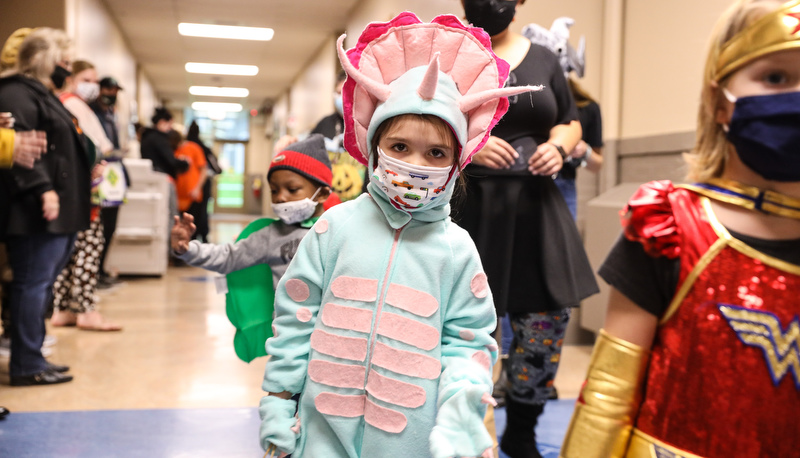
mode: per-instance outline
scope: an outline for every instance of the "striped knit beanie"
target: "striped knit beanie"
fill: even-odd
[[[332,174],[330,161],[322,134],[313,134],[306,139],[292,144],[288,146],[274,157],[271,163],[267,177],[268,181],[272,172],[278,170],[289,170],[299,174],[319,185],[332,187]]]

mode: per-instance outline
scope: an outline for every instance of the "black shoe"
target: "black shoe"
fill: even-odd
[[[10,412],[7,408],[3,407],[0,407],[0,420],[4,419],[6,417],[10,414]]]
[[[70,370],[69,366],[55,364],[48,361],[46,361],[46,370],[62,373],[67,372]]]
[[[65,383],[73,380],[72,376],[48,370],[44,370],[36,374],[28,376],[11,376],[10,381],[10,386],[24,386],[47,385]]]

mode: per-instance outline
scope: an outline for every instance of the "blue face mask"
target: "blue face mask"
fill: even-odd
[[[800,92],[791,92],[768,95],[750,96],[737,99],[725,89],[722,90],[728,100],[735,103],[734,111],[730,123],[726,131],[728,140],[734,146],[739,157],[744,164],[767,180],[787,182],[800,181]]]

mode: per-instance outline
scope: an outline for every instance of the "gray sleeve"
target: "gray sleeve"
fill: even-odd
[[[190,265],[223,274],[229,273],[266,262],[267,247],[269,246],[269,231],[264,228],[237,242],[220,245],[191,241],[188,249],[184,254],[176,256]]]

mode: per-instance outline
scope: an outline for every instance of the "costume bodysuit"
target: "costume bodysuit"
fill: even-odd
[[[675,188],[668,182],[653,182],[641,187],[629,204],[630,216],[626,229],[627,239],[640,241],[649,255],[681,259],[678,286],[670,307],[662,317],[653,346],[643,396],[628,456],[637,456],[646,442],[657,453],[673,447],[686,452],[683,456],[727,457],[732,456],[793,456],[800,447],[796,417],[800,407],[800,303],[796,300],[800,289],[800,266],[765,255],[733,237],[715,218],[708,199],[686,189]]]
[[[295,457],[362,457],[431,456],[430,436],[439,416],[450,415],[467,436],[478,428],[483,429],[481,393],[490,394],[492,385],[489,371],[498,349],[491,335],[496,323],[487,280],[469,235],[450,221],[447,201],[436,207],[412,215],[394,208],[371,183],[369,194],[326,211],[302,242],[294,259],[276,290],[275,336],[266,343],[270,356],[263,386],[265,391],[301,393],[298,413],[300,428]],[[475,415],[462,415],[444,406],[468,393]],[[492,444],[480,444],[477,455]]]

